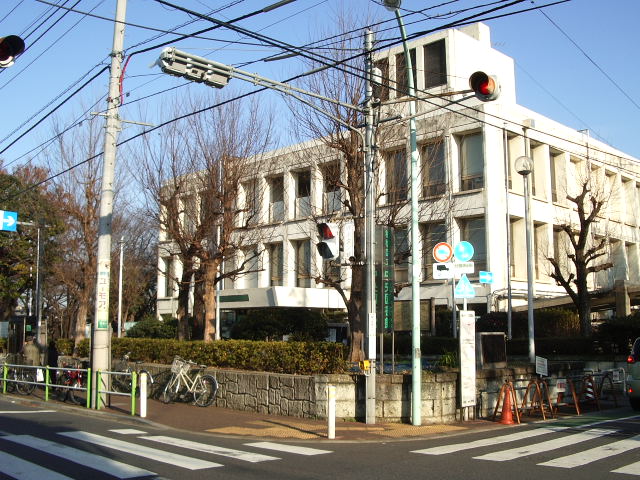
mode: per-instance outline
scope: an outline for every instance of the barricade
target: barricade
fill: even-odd
[[[551,401],[548,385],[546,381],[540,378],[536,377],[530,380],[525,390],[521,407],[520,409],[523,415],[527,412],[530,416],[537,411],[539,411],[545,421],[548,413],[552,417],[554,416],[554,412]]]
[[[581,414],[579,402],[574,383],[571,378],[558,378],[556,381],[556,402],[553,406],[555,415],[559,412],[559,408],[564,406],[575,408],[576,414],[579,415]]]

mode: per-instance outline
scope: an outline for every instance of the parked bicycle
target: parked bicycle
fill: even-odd
[[[131,352],[126,352],[119,361],[115,362],[112,368],[113,372],[111,375],[111,387],[113,391],[123,393],[131,393],[132,389],[132,372],[135,371],[140,379],[140,374],[145,373],[147,374],[147,380],[150,387],[154,384],[154,379],[151,373],[144,369],[137,369],[133,370],[130,366],[130,358]],[[136,389],[136,394],[139,394],[139,388]],[[143,362],[136,362],[137,365]]]
[[[27,368],[23,368],[15,365],[7,365],[6,386],[6,391],[9,393],[16,392],[23,395],[30,395],[34,390],[36,386],[35,382],[36,382],[35,374],[33,370]],[[4,371],[1,372],[0,381],[4,376]],[[2,369],[4,369],[4,365],[2,365]]]
[[[63,365],[64,370],[59,372],[57,378],[57,384],[56,393],[58,400],[63,401],[69,400],[72,403],[79,405],[86,403],[86,381],[84,371],[80,369],[74,368],[70,365]]]
[[[178,356],[175,356],[171,368],[171,376],[167,382],[162,393],[162,401],[165,403],[170,403],[178,398],[185,399],[192,397],[195,404],[202,407],[208,406],[214,401],[218,388],[218,384],[214,377],[203,372],[206,367],[205,365],[199,365],[194,362],[185,360]]]

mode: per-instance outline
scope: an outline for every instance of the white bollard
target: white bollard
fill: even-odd
[[[328,385],[328,408],[327,412],[328,426],[328,439],[335,439],[335,428],[336,406],[336,389],[335,385]]]
[[[140,375],[140,418],[146,418],[147,414],[147,378],[148,376],[146,372],[142,372]]]

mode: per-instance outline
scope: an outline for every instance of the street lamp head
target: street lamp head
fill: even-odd
[[[516,159],[514,166],[517,172],[521,175],[526,176],[532,173],[533,169],[533,161],[529,157],[525,156],[521,156]]]
[[[388,10],[393,11],[394,11],[400,8],[402,1],[403,0],[383,0],[383,4]]]

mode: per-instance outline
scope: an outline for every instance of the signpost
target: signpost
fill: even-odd
[[[476,364],[475,341],[475,312],[464,310],[460,312],[460,333],[459,337],[460,359],[460,389],[461,407],[470,407],[476,405]]]
[[[18,213],[16,212],[0,210],[0,230],[5,231],[16,231],[18,223]]]

